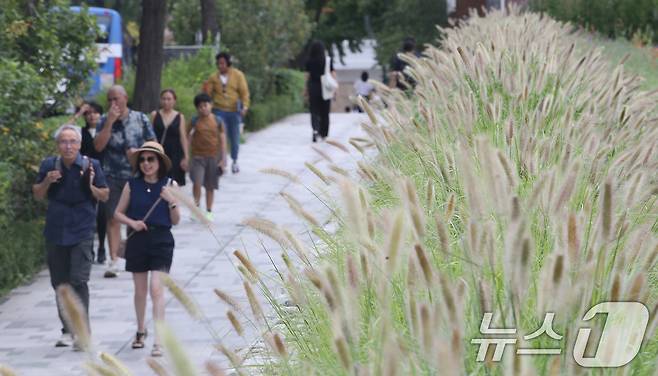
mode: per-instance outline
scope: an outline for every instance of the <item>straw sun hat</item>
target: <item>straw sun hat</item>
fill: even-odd
[[[147,151],[152,152],[158,155],[165,166],[166,171],[170,170],[172,165],[171,160],[167,157],[161,144],[155,141],[147,141],[130,156],[129,160],[132,167],[135,171],[139,168],[138,163],[138,159],[142,152]]]

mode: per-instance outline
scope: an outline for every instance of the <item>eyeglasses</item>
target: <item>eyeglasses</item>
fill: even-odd
[[[150,157],[140,157],[139,159],[139,163],[147,162],[151,163],[155,162],[157,158],[153,156],[148,156]]]
[[[76,145],[80,143],[80,141],[76,140],[58,140],[57,143],[61,146],[72,146]]]

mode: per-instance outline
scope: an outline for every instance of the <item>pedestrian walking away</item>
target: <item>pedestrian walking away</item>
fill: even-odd
[[[329,115],[331,103],[331,99],[324,99],[322,91],[321,75],[328,73],[336,80],[336,75],[333,64],[333,60],[326,56],[324,43],[316,40],[311,44],[309,58],[305,64],[306,78],[306,82],[304,96],[308,101],[311,115],[312,137],[312,141],[316,143],[318,136],[323,140],[328,137],[329,129]],[[326,68],[329,63],[329,69]]]
[[[154,322],[164,320],[165,314],[164,290],[161,279],[162,273],[169,273],[172,262],[175,243],[171,230],[172,225],[179,224],[180,214],[177,201],[172,191],[177,183],[167,176],[172,164],[159,143],[151,141],[145,143],[131,155],[130,160],[135,176],[129,179],[122,191],[114,216],[117,221],[130,227],[131,232],[127,240],[125,253],[126,265],[125,270],[133,274],[134,292],[134,303],[136,315],[137,329],[132,345],[133,350],[144,348],[147,331],[145,324],[145,315],[148,293],[151,297]],[[162,352],[158,333],[156,329],[151,356],[161,356]]]
[[[41,163],[36,181],[32,188],[35,199],[48,199],[44,233],[47,263],[52,287],[56,290],[62,284],[69,284],[83,305],[88,317],[89,307],[89,290],[87,285],[93,260],[92,249],[96,211],[96,201],[106,201],[109,195],[106,181],[99,161],[81,155],[80,151],[82,139],[82,135],[79,127],[68,124],[60,127],[55,134],[55,138],[59,155],[44,159]],[[62,337],[56,342],[55,347],[64,347],[73,345],[75,350],[79,349],[58,302],[58,312],[62,327]]]
[[[226,126],[226,131],[230,145],[230,153],[232,161],[231,171],[234,173],[239,173],[239,167],[237,162],[238,158],[240,139],[240,126],[243,117],[247,114],[250,103],[250,95],[247,82],[244,75],[239,69],[232,67],[231,55],[225,52],[221,52],[215,56],[218,72],[211,75],[204,84],[202,91],[211,96],[213,107],[213,112],[221,118]]]
[[[151,119],[156,137],[159,143],[163,146],[165,153],[170,159],[172,163],[172,167],[169,172],[169,176],[176,181],[179,186],[185,186],[185,174],[188,169],[189,157],[189,152],[185,119],[184,115],[174,109],[177,98],[174,89],[164,89],[160,95],[160,110],[151,112]]]
[[[128,97],[124,87],[116,85],[110,88],[107,94],[108,103],[110,107],[106,116],[102,117],[97,129],[94,144],[96,150],[103,153],[103,168],[107,178],[110,195],[106,205],[106,214],[108,221],[108,240],[111,259],[104,276],[108,278],[118,277],[118,254],[121,238],[120,230],[122,225],[113,217],[123,188],[128,180],[132,175],[132,171],[129,158],[145,141],[155,140],[155,135],[150,121],[144,113],[132,110],[127,105]]]
[[[390,66],[392,71],[389,74],[389,87],[393,88],[397,88],[404,91],[415,88],[416,83],[410,75],[404,72],[408,65],[407,62],[399,58],[397,54],[392,58]],[[406,37],[403,42],[400,53],[405,54],[409,54],[419,58],[420,54],[416,50],[416,43],[414,37]]]
[[[369,79],[369,75],[367,71],[363,71],[359,80],[355,81],[353,86],[354,90],[356,96],[360,96],[364,98],[368,103],[373,95],[375,91],[374,85],[368,81]],[[355,103],[354,109],[359,112],[363,112],[362,108]]]
[[[95,150],[93,139],[98,125],[103,114],[103,108],[97,102],[86,102],[81,105],[79,109],[69,122],[74,123],[81,115],[84,119],[85,125],[81,130],[82,136],[82,141],[80,151],[81,155],[101,161],[103,153]],[[98,200],[96,211],[96,231],[98,238],[98,247],[96,253],[96,262],[99,264],[104,264],[106,260],[105,238],[106,238],[107,223],[105,203]]]
[[[212,113],[212,100],[209,95],[202,93],[194,97],[194,103],[198,113],[191,121],[190,139],[192,160],[190,168],[190,177],[193,183],[193,193],[195,204],[200,207],[201,189],[202,185],[205,189],[206,205],[206,215],[209,221],[213,221],[212,207],[214,199],[214,191],[218,189],[220,176],[226,168],[226,141],[224,124],[221,117]]]

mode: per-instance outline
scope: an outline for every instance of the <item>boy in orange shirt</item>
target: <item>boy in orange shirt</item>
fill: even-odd
[[[219,178],[226,166],[226,139],[224,125],[220,118],[212,113],[212,100],[209,95],[202,93],[193,98],[198,115],[192,118],[190,136],[191,153],[192,159],[189,172],[193,185],[193,194],[196,205],[200,206],[201,187],[205,187],[206,209],[206,215],[209,220],[213,221],[212,207],[214,196],[214,190],[218,189]]]

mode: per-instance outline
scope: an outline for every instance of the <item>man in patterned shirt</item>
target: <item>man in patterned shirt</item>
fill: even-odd
[[[100,121],[96,131],[96,136],[94,140],[94,147],[99,152],[104,151],[102,167],[105,174],[110,191],[109,198],[106,204],[106,212],[108,223],[108,238],[111,260],[104,277],[111,278],[118,276],[117,259],[121,239],[120,228],[120,223],[114,219],[114,213],[122,191],[127,181],[131,177],[132,171],[129,160],[129,156],[146,141],[155,140],[155,135],[151,124],[148,118],[144,113],[132,110],[127,106],[128,96],[124,87],[116,85],[110,88],[107,94],[107,98],[109,109],[106,115]]]

